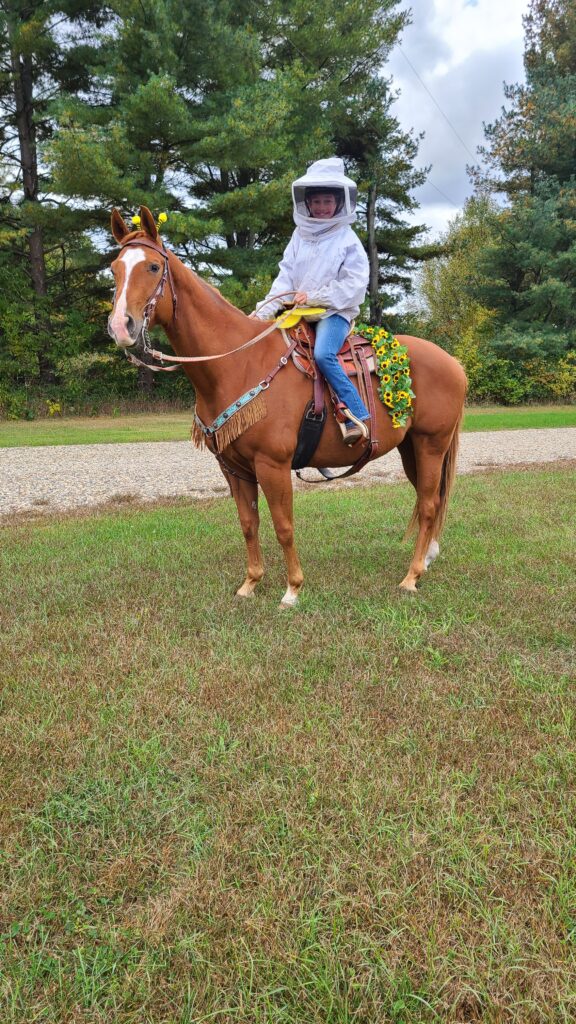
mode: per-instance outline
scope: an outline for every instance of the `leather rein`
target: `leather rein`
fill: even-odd
[[[142,339],[144,353],[162,364],[166,362],[174,364],[169,366],[162,365],[156,366],[142,361],[127,349],[125,351],[126,357],[135,365],[144,367],[155,372],[170,372],[176,370],[183,364],[210,361],[227,357],[252,346],[282,326],[282,315],[270,326],[254,338],[230,351],[211,355],[184,357],[168,355],[153,348],[150,343],[148,327],[158,301],[163,297],[166,281],[169,284],[173,309],[173,320],[177,319],[177,298],[167,250],[150,239],[132,239],[120,245],[120,252],[129,247],[145,247],[151,249],[164,259],[164,267],[162,276],[151,295],[144,309],[143,322],[139,335]],[[271,298],[275,299],[295,292],[286,292]],[[290,314],[292,310],[286,310],[285,317]]]

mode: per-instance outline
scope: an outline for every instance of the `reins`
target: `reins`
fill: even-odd
[[[256,337],[227,352],[210,355],[192,356],[172,356],[154,349],[150,344],[148,326],[158,301],[163,296],[166,280],[169,284],[172,300],[174,321],[177,317],[177,298],[167,250],[150,239],[138,239],[134,238],[124,243],[120,248],[144,246],[151,249],[164,258],[164,268],[162,276],[144,308],[143,322],[140,333],[143,341],[143,352],[161,363],[169,362],[176,365],[166,366],[155,366],[144,362],[127,349],[125,351],[126,356],[134,365],[143,366],[154,372],[170,372],[176,370],[183,364],[204,362],[224,358],[247,349],[254,345],[274,331],[282,327],[283,319],[288,317],[291,313],[289,309]],[[295,294],[295,291],[287,291],[273,296],[258,304],[257,308],[279,298]]]

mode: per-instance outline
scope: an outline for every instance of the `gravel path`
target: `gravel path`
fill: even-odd
[[[0,450],[0,517],[21,512],[49,513],[60,510],[85,508],[111,502],[148,501],[175,497],[208,498],[228,495],[228,488],[213,457],[208,452],[196,450],[190,442],[170,442],[109,444],[9,448]],[[478,472],[494,466],[576,460],[576,428],[559,428],[470,433],[462,434],[458,466],[459,473]],[[394,451],[367,466],[359,475],[339,484],[326,484],[328,488],[357,486],[375,482],[387,483],[404,477],[398,452]],[[304,475],[318,479],[314,470],[304,470]],[[307,487],[294,478],[298,489]]]

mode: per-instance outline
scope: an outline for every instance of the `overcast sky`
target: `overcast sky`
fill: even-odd
[[[425,131],[425,137],[419,148],[419,166],[432,165],[427,183],[415,192],[421,206],[413,220],[430,225],[432,238],[436,236],[459,210],[472,189],[465,165],[479,162],[475,152],[484,139],[482,122],[490,123],[497,117],[504,102],[503,82],[511,83],[523,81],[523,39],[522,16],[527,10],[529,0],[412,0],[403,6],[412,10],[412,23],[405,31],[386,68],[401,95],[392,109],[404,129],[414,128],[416,132]],[[440,111],[438,105],[454,127],[454,131]]]

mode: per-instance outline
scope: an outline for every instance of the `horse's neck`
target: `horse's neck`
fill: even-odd
[[[264,329],[264,323],[251,319],[227,301],[217,292],[175,258],[171,257],[170,262],[177,302],[177,314],[164,327],[174,351],[181,356],[200,356],[217,355],[232,351]],[[199,396],[211,407],[212,402],[221,403],[230,392],[232,402],[253,368],[257,374],[261,355],[256,348],[229,358],[197,363],[185,364],[185,369]]]

